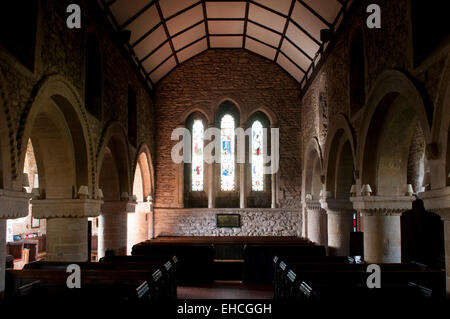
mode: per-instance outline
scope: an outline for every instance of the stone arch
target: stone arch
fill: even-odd
[[[215,121],[213,121],[213,117],[211,117],[210,111],[206,109],[207,108],[201,105],[194,105],[183,111],[179,117],[178,118],[178,122],[180,126],[184,126],[187,120],[192,114],[197,112],[203,116],[206,121],[206,125],[211,124]]]
[[[311,194],[314,200],[319,200],[319,195],[322,188],[323,160],[322,151],[319,144],[317,137],[315,137],[310,140],[306,149],[305,156],[303,174],[304,182],[303,180],[304,189],[303,196],[306,196],[306,194]]]
[[[142,144],[139,148],[135,162],[135,171],[139,165],[142,177],[142,183],[144,201],[150,195],[153,199],[154,193],[154,173],[152,161],[149,148],[146,144]]]
[[[267,107],[263,105],[257,107],[248,113],[247,120],[251,118],[255,113],[260,112],[264,113],[268,119],[271,127],[278,127],[278,118],[276,114],[270,109]]]
[[[118,174],[119,180],[119,185],[120,193],[126,192],[131,195],[132,190],[130,181],[131,181],[129,153],[129,148],[125,131],[119,122],[113,122],[106,126],[103,132],[98,150],[97,159],[97,175],[100,176],[105,155],[108,148],[114,159]]]
[[[31,139],[34,147],[38,168],[40,173],[41,196],[51,198],[74,198],[78,189],[82,184],[88,186],[91,191],[91,195],[94,195],[93,180],[93,172],[92,144],[86,116],[81,100],[73,86],[61,76],[52,76],[44,79],[33,89],[33,93],[22,115],[17,136],[17,147],[19,154],[19,173],[23,170],[28,140]],[[56,147],[59,152],[54,152]]]
[[[358,137],[359,145],[357,156],[358,169],[361,175],[361,184],[370,184],[377,195],[405,195],[407,185],[407,168],[408,158],[412,137],[418,122],[424,134],[426,143],[430,143],[431,135],[427,118],[427,113],[423,99],[419,91],[410,79],[403,72],[392,70],[383,73],[379,78],[370,95],[364,113]]]
[[[236,97],[230,96],[227,95],[219,98],[214,102],[212,108],[213,112],[212,113],[213,122],[217,123],[218,118],[220,114],[219,113],[222,104],[223,104],[228,101],[232,103],[236,108],[239,114],[240,123],[236,123],[236,126],[240,125],[246,122],[248,118],[248,114],[246,112],[244,105],[240,99]]]
[[[433,159],[437,162],[433,167],[431,179],[432,188],[441,188],[446,186],[450,186],[450,179],[448,176],[450,172],[450,90],[450,55],[446,61],[445,71],[443,73],[441,78],[437,97],[435,107],[432,130],[432,143],[437,146],[437,151]]]
[[[324,161],[324,171],[326,172],[325,187],[327,191],[331,191],[334,197],[338,198],[343,196],[337,196],[338,191],[342,195],[343,190],[347,185],[340,184],[341,178],[338,177],[345,175],[345,178],[354,178],[355,161],[356,157],[355,150],[356,144],[354,132],[348,119],[344,114],[338,114],[333,120],[330,129],[329,137],[326,145]],[[344,167],[339,166],[345,162],[347,163],[351,162],[353,167],[349,172],[347,165],[344,173],[342,170]],[[347,191],[349,195],[351,184]]]

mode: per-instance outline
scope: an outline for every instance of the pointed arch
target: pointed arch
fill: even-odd
[[[303,166],[303,179],[302,183],[303,187],[303,200],[307,193],[313,195],[314,199],[318,201],[318,196],[321,188],[323,172],[323,157],[321,148],[317,137],[313,137],[308,143],[306,148],[304,161]]]
[[[154,199],[154,172],[150,149],[144,142],[139,148],[135,159],[134,170],[136,170],[139,165],[142,176],[143,188],[143,193],[144,199],[150,196]]]

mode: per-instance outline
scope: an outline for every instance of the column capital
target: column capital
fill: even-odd
[[[400,216],[403,212],[412,208],[412,202],[415,198],[412,196],[360,196],[356,197],[351,197],[350,200],[353,204],[353,208],[358,211],[363,215],[368,216]]]
[[[304,204],[307,210],[313,212],[320,212],[321,210],[321,205],[320,201],[316,200],[305,200]]]
[[[419,193],[419,198],[424,201],[424,205],[426,209],[440,215],[443,220],[450,221],[450,186],[439,189],[435,189]]]
[[[152,203],[147,201],[148,202],[138,202],[135,207],[135,212],[138,213],[150,213],[152,210]]]
[[[0,189],[0,219],[21,218],[27,216],[29,211],[29,202],[32,195],[28,193],[20,191],[14,190]]]
[[[354,209],[353,210],[353,205],[351,201],[347,199],[338,199],[328,198],[324,198],[320,200],[320,201],[322,209],[326,210],[328,215],[329,214],[339,214],[352,213]]]
[[[42,199],[44,200],[33,199],[31,202],[32,216],[39,219],[46,218],[71,218],[94,217],[98,216],[100,214],[103,201],[99,200],[85,199]]]
[[[105,214],[112,213],[122,212],[127,213],[134,213],[136,210],[137,204],[138,206],[137,202],[131,201],[105,201],[102,206],[102,213],[107,213]]]

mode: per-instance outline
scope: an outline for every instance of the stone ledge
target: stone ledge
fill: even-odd
[[[337,214],[348,213],[352,213],[354,209],[351,201],[346,199],[338,199],[326,198],[328,199],[323,199],[320,201],[322,209],[326,210],[328,215],[329,214]]]
[[[159,208],[155,207],[154,210],[155,213],[193,213],[197,212],[202,213],[228,213],[250,212],[289,212],[300,211],[300,209],[282,208]]]
[[[46,218],[68,218],[95,217],[100,215],[102,202],[104,201],[87,199],[54,199],[36,200],[31,200],[32,216],[39,219]]]
[[[358,197],[351,197],[350,200],[353,204],[353,208],[361,213],[366,216],[400,216],[403,212],[411,209],[414,198],[413,196],[362,196]]]
[[[0,189],[0,219],[20,218],[28,216],[29,210],[29,201],[31,197],[31,194],[24,192],[17,191],[4,189]]]
[[[419,193],[419,197],[423,200],[426,209],[435,213],[441,216],[445,220],[450,220],[450,187],[446,187],[439,189],[431,190]]]

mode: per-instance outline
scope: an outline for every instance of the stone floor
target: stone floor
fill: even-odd
[[[273,286],[251,285],[246,285],[241,282],[235,281],[237,282],[217,282],[211,285],[204,285],[192,287],[186,287],[184,286],[178,287],[178,299],[272,299],[273,295]]]

